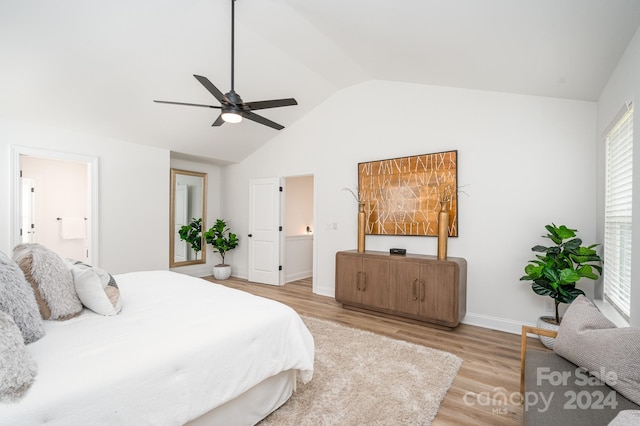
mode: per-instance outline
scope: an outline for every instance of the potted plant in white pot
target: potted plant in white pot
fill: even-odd
[[[576,237],[577,230],[568,228],[564,225],[558,226],[553,224],[545,226],[549,234],[542,237],[550,239],[554,244],[548,247],[540,245],[532,247],[532,251],[538,253],[535,259],[529,261],[525,268],[525,275],[520,278],[521,281],[532,281],[532,290],[537,294],[551,297],[555,304],[555,317],[549,317],[542,316],[538,320],[538,327],[557,330],[561,321],[558,308],[560,303],[570,303],[578,296],[585,293],[575,286],[581,278],[596,280],[602,273],[602,260],[595,250],[598,244],[591,245],[584,247],[581,239]],[[553,347],[554,338],[541,338],[542,343],[549,348]]]
[[[219,253],[223,262],[214,266],[213,271],[214,278],[221,280],[229,278],[231,274],[231,266],[225,263],[225,253],[237,247],[239,241],[236,234],[230,232],[226,222],[222,219],[217,219],[215,224],[208,230],[204,234],[205,242],[213,247],[213,251]]]

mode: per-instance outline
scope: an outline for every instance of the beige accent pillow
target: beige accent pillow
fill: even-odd
[[[42,319],[61,320],[68,319],[78,315],[82,312],[83,307],[76,293],[72,275],[64,261],[58,254],[39,244],[21,244],[15,247],[13,253],[13,258],[22,270],[26,279],[33,288]]]
[[[581,294],[571,304],[562,319],[554,346],[554,352],[595,375],[602,381],[636,404],[640,404],[640,328],[630,327],[618,328],[605,317],[591,301]]]

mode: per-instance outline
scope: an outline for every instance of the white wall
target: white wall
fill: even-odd
[[[314,174],[316,220],[314,234],[316,260],[314,286],[317,293],[334,296],[335,252],[356,247],[357,206],[352,196],[340,188],[357,186],[357,162],[458,149],[458,181],[469,195],[459,198],[459,237],[449,240],[449,256],[465,257],[468,262],[468,301],[466,322],[520,333],[520,323],[532,323],[543,313],[545,298],[535,295],[525,283],[519,281],[527,261],[533,257],[530,247],[543,241],[544,225],[553,222],[577,228],[585,242],[595,242],[595,165],[596,103],[382,81],[370,81],[340,91],[241,163],[228,166],[223,170],[224,191],[223,210],[241,236],[247,231],[248,180],[252,178]],[[367,236],[367,249],[386,251],[391,247],[405,247],[409,253],[436,254],[436,237]],[[248,254],[241,244],[234,252],[234,275],[246,276]],[[336,221],[337,229],[328,229]]]
[[[598,176],[597,197],[598,201],[597,220],[597,237],[599,241],[603,241],[604,227],[604,185],[605,179],[604,175],[605,165],[604,133],[620,109],[628,102],[634,102],[634,140],[640,140],[640,122],[638,118],[640,110],[640,30],[638,30],[604,89],[597,104],[598,123],[597,134],[598,138],[597,149],[597,166]],[[640,326],[640,278],[640,271],[637,267],[640,263],[640,250],[632,250],[632,263],[631,302],[632,310],[630,324],[634,326]],[[633,182],[633,212],[640,212],[640,173],[634,171]],[[633,164],[635,170],[640,170],[640,150],[634,142]],[[633,247],[640,247],[640,232],[633,232]],[[634,217],[633,221],[637,224],[640,220],[640,215],[638,218]],[[635,230],[640,229],[634,225]]]
[[[285,180],[284,191],[286,199],[285,204],[285,222],[284,226],[285,236],[303,235],[307,234],[306,229],[308,225],[312,231],[314,229],[313,216],[314,207],[313,204],[313,176],[296,176],[294,177],[287,177]]]
[[[181,159],[171,158],[170,163],[172,168],[198,172],[207,173],[206,215],[206,219],[203,225],[204,229],[207,229],[213,225],[217,218],[223,218],[221,214],[221,192],[222,188],[220,167],[215,165],[185,160]],[[214,253],[210,245],[207,245],[206,262],[205,264],[183,266],[184,267],[171,268],[171,270],[185,274],[200,277],[212,275],[212,270],[213,266],[221,261],[219,254]],[[231,251],[227,257],[231,258]],[[169,204],[167,204],[167,212],[169,209]]]
[[[139,270],[168,269],[169,236],[167,231],[169,218],[168,210],[169,196],[169,151],[93,135],[75,133],[59,129],[39,126],[35,124],[0,119],[0,199],[5,201],[5,207],[0,210],[0,249],[8,254],[12,252],[11,239],[12,192],[11,183],[11,145],[99,157],[99,258],[97,264],[113,274]]]
[[[313,271],[313,234],[290,236],[285,237],[284,283],[286,283],[305,278],[312,277]]]

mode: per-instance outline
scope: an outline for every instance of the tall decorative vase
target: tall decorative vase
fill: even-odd
[[[438,215],[438,245],[437,256],[438,260],[447,260],[447,247],[449,228],[449,213],[445,203],[441,203],[441,209]]]
[[[359,204],[358,221],[358,233],[357,250],[360,254],[365,252],[365,220],[364,203],[360,202]]]

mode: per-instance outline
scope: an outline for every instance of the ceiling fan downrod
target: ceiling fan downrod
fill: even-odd
[[[231,92],[234,92],[234,76],[235,46],[235,0],[231,0]]]

